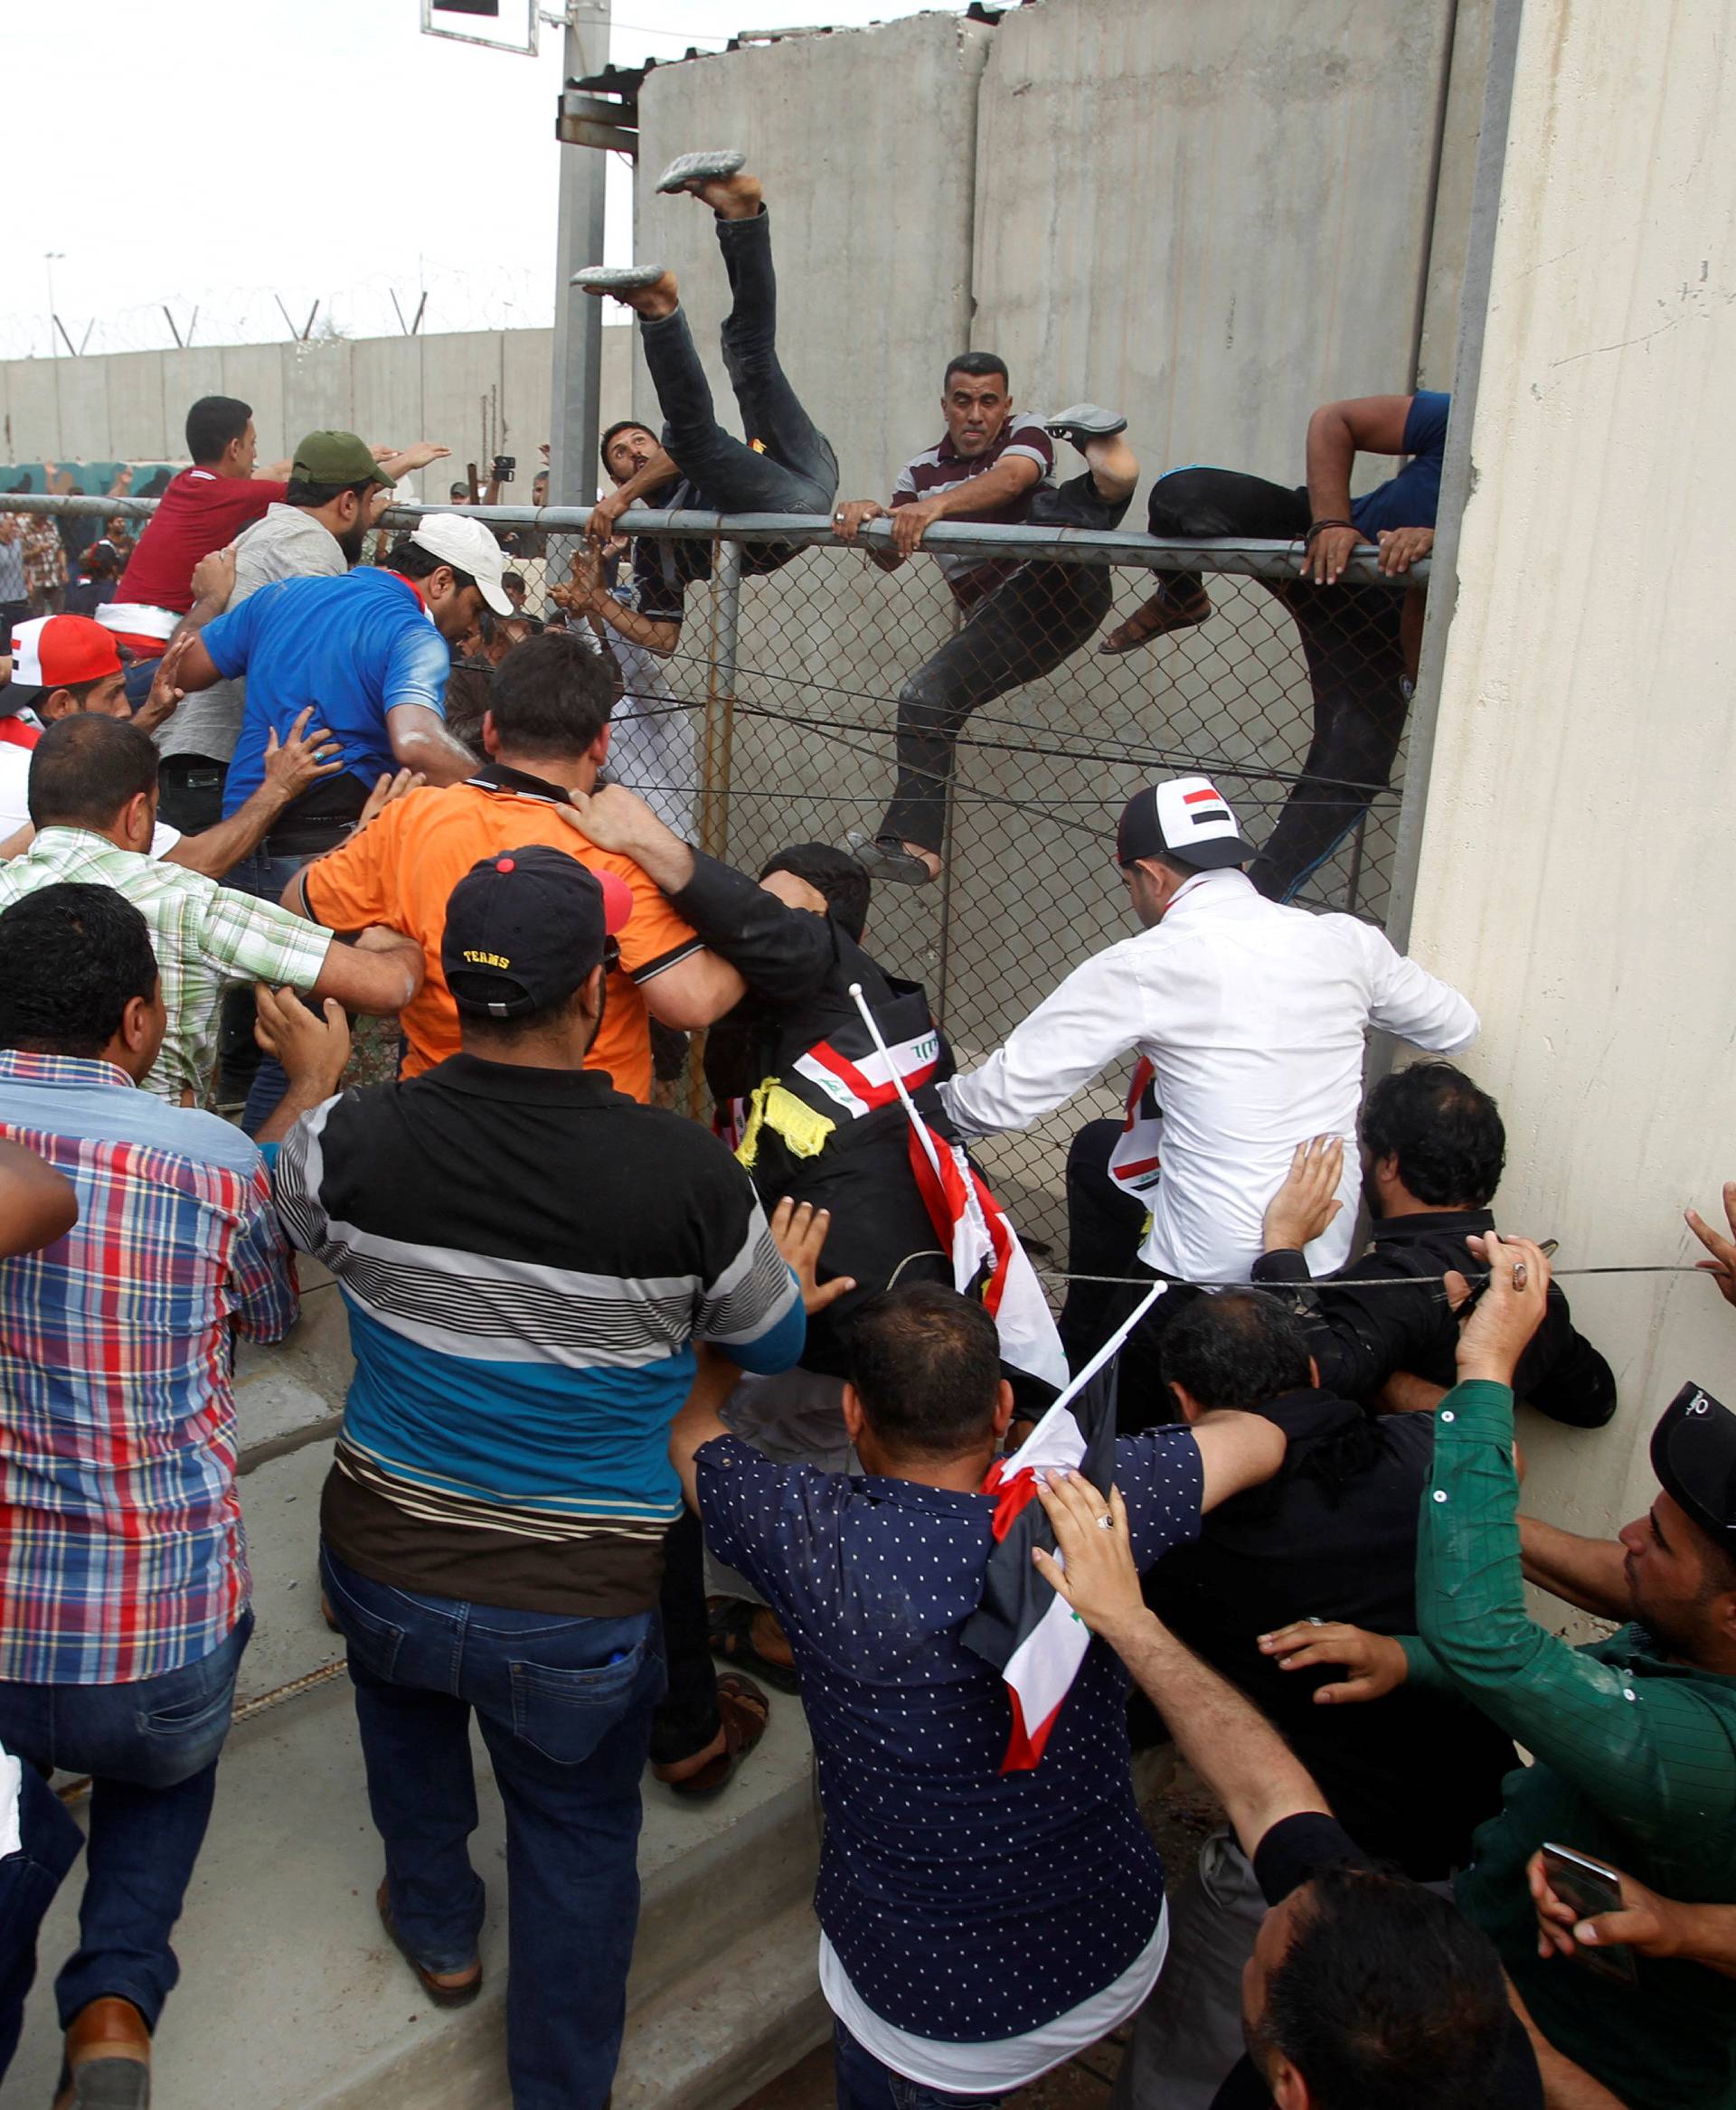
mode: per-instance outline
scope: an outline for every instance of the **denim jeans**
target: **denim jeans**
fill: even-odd
[[[82,1845],[83,1837],[71,1815],[38,1771],[26,1762],[21,1768],[18,1851],[0,1858],[0,2082],[4,2079],[20,2036],[24,2002],[35,1974],[37,1934],[43,1917]]]
[[[683,310],[641,325],[643,350],[665,421],[663,443],[681,471],[715,511],[816,513],[829,511],[838,484],[835,453],[802,405],[780,367],[776,350],[776,285],[771,256],[769,216],[763,212],[752,220],[717,221],[718,239],[732,295],[732,307],[721,330],[722,355],[745,430],[742,440],[731,436],[717,421],[710,386]],[[745,443],[757,438],[763,453]]]
[[[835,2061],[837,2110],[992,2110],[1005,2100],[1005,2093],[967,2096],[944,2092],[910,2080],[885,2067],[854,2039],[842,2021],[835,2021]]]
[[[1288,901],[1355,827],[1374,795],[1387,787],[1410,706],[1400,628],[1404,594],[1395,589],[1351,583],[1324,589],[1298,581],[1269,588],[1292,615],[1300,634],[1313,701],[1314,730],[1302,773],[1249,874],[1262,894]],[[1148,501],[1148,532],[1167,538],[1238,536],[1298,540],[1307,534],[1311,511],[1306,492],[1239,472],[1197,466],[1174,473],[1154,485]],[[1173,597],[1184,600],[1203,585],[1198,573],[1163,574]]]
[[[514,2110],[604,2110],[618,2062],[639,1899],[637,1850],[641,1817],[640,1786],[653,1710],[665,1687],[664,1662],[656,1611],[622,1618],[569,1618],[414,1594],[363,1578],[323,1548],[322,1580],[346,1641],[372,1813],[383,1843],[392,1913],[407,1947],[430,1970],[462,1971],[476,1956],[486,1898],[466,1844],[478,1820],[468,1726],[476,1713],[505,1808],[509,1903],[508,2069]]]
[[[92,1778],[80,1946],[56,1980],[56,1998],[62,2028],[93,1999],[115,1995],[132,2002],[153,2029],[179,1970],[169,1939],[208,1825],[219,1757],[230,1724],[237,1672],[254,1623],[248,1612],[219,1648],[189,1665],[146,1681],[103,1685],[0,1683],[0,1743],[31,1765],[89,1774]]]
[[[222,884],[238,891],[278,905],[284,887],[307,860],[302,857],[271,856],[262,847],[252,852],[225,874]],[[283,1097],[288,1088],[288,1076],[275,1057],[262,1056],[252,1077],[241,1123],[247,1135],[255,1135]]]
[[[897,726],[898,785],[879,834],[940,852],[945,845],[948,789],[954,773],[956,743],[970,714],[981,705],[1057,669],[1096,632],[1109,611],[1113,590],[1107,567],[1037,560],[1023,564],[975,607],[965,622],[905,683],[899,698]],[[1125,513],[1125,504],[1104,501],[1088,472],[1052,490],[1037,491],[1025,524],[1113,530]]]

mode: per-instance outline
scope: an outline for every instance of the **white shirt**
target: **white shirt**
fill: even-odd
[[[824,1931],[820,1940],[819,1974],[823,1997],[851,2034],[880,2064],[924,2087],[946,2094],[978,2095],[1019,2090],[1121,2026],[1144,2005],[1163,1968],[1169,1935],[1166,1898],[1152,1939],[1122,1974],[1103,1990],[1061,2016],[1024,2035],[986,2043],[958,2043],[919,2037],[892,2026],[861,2000]]]
[[[8,742],[0,743],[0,843],[7,840],[16,832],[32,825],[27,796],[29,772],[33,751]],[[156,825],[149,854],[160,859],[181,840],[181,832],[159,821]]]
[[[1355,1143],[1366,1031],[1374,1026],[1434,1052],[1454,1053],[1476,1039],[1480,1021],[1464,996],[1398,953],[1380,931],[1344,914],[1316,915],[1266,900],[1239,870],[1197,874],[1175,893],[1161,923],[1110,947],[1078,967],[981,1067],[940,1087],[947,1111],[968,1136],[1022,1128],[1061,1104],[1104,1067],[1136,1049],[1152,1063],[1156,1098],[1164,1112],[1162,1176],[1151,1192],[1152,1220],[1140,1256],[1153,1268],[1195,1281],[1246,1280],[1262,1248],[1262,1213],[1287,1173],[1296,1144],[1316,1135],[1339,1135],[1347,1144],[1339,1215],[1307,1256],[1316,1276],[1339,1267],[1350,1255],[1360,1181]]]

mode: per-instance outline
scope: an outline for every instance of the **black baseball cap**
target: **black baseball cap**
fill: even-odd
[[[1257,853],[1242,837],[1232,808],[1207,777],[1192,774],[1141,789],[1126,804],[1117,827],[1117,858],[1125,869],[1143,858],[1163,857],[1203,870],[1224,869],[1242,864]]]
[[[613,965],[616,937],[630,918],[633,897],[624,881],[612,873],[594,871],[571,854],[552,846],[533,844],[487,857],[475,864],[449,896],[441,947],[442,969],[459,1011],[505,1020],[553,1006],[572,994],[599,965]]]
[[[1736,1415],[1699,1385],[1690,1382],[1683,1387],[1656,1426],[1650,1446],[1651,1463],[1660,1484],[1684,1512],[1722,1546],[1736,1552]]]

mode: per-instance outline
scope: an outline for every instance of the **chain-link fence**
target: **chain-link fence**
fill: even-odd
[[[667,555],[667,570],[693,574],[672,654],[634,651],[605,623],[621,675],[610,773],[645,794],[703,847],[751,871],[786,844],[882,834],[905,764],[891,831],[943,852],[943,875],[927,887],[876,886],[867,938],[885,967],[923,982],[964,1067],[988,1052],[1078,962],[1133,928],[1112,850],[1115,818],[1128,795],[1157,776],[1194,769],[1212,775],[1265,855],[1260,883],[1309,905],[1382,919],[1389,909],[1415,600],[1362,556],[1330,589],[1300,582],[1300,546],[1250,542],[1160,543],[1142,535],[940,524],[897,570],[876,567],[890,547],[886,523],[864,530],[864,548],[843,547],[827,521],[630,513],[618,525]],[[1023,1229],[1058,1254],[1064,1250],[1062,1179],[1067,1140],[1082,1119],[1119,1110],[1121,1080],[1109,1078],[1037,1129],[984,1144],[984,1168]],[[584,510],[476,509],[508,545],[529,617],[577,622],[561,606],[583,539]],[[1200,617],[1114,656],[1099,647],[1151,600],[1162,583],[1165,617]],[[991,588],[967,610],[954,602],[938,559]],[[0,498],[0,509],[53,510],[56,501]],[[389,527],[414,524],[408,508],[387,515]]]

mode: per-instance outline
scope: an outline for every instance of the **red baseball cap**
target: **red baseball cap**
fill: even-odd
[[[61,614],[33,619],[14,626],[10,641],[14,679],[21,686],[50,690],[75,685],[121,672],[123,664],[115,636],[94,620],[81,616]]]

